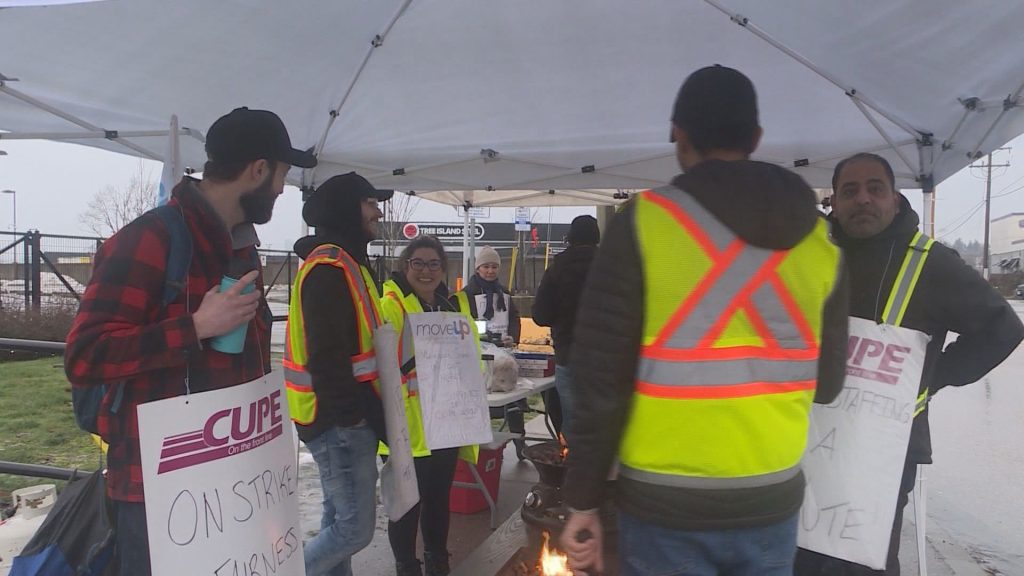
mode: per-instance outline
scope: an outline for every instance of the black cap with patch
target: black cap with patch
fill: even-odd
[[[212,124],[206,135],[206,150],[209,160],[220,163],[250,162],[261,159],[278,161],[302,168],[314,168],[318,161],[311,151],[304,151],[293,148],[286,128],[279,116],[272,112],[264,110],[251,110],[246,107],[240,107],[221,117]]]

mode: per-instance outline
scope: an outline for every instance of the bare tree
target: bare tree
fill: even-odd
[[[385,256],[390,258],[394,256],[395,244],[402,235],[401,223],[408,222],[418,206],[421,199],[417,196],[396,191],[391,200],[383,204],[384,217],[381,229],[381,239],[385,244]]]
[[[126,183],[119,185],[111,185],[96,193],[90,201],[86,210],[79,217],[79,222],[96,235],[103,237],[108,237],[136,218],[155,206],[158,184],[151,171],[146,169],[145,163],[140,160],[135,171]]]

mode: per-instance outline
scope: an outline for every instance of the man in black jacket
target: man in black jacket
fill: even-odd
[[[753,84],[736,70],[715,66],[694,72],[680,89],[672,119],[672,133],[682,173],[670,185],[630,202],[610,224],[595,257],[578,312],[571,363],[574,380],[586,383],[587,392],[574,398],[565,499],[572,512],[560,540],[575,570],[602,566],[602,531],[596,510],[603,501],[608,473],[617,454],[621,463],[616,489],[619,518],[619,552],[624,576],[647,574],[732,574],[736,576],[791,575],[804,479],[798,464],[806,439],[810,399],[828,404],[842,391],[847,340],[847,293],[837,249],[829,244],[812,191],[800,177],[777,166],[748,160],[761,137]],[[806,321],[815,323],[801,338],[785,337],[786,348],[814,337],[818,345],[803,347],[799,378],[791,378],[781,337],[758,338],[767,331],[710,304],[743,283],[733,300],[739,304],[743,290],[760,291],[762,271],[750,275],[727,254],[748,251],[778,259],[795,252],[792,266],[801,271],[789,289],[770,288],[806,305]],[[627,465],[630,433],[641,430],[652,439],[638,447],[658,469],[646,471]],[[731,473],[782,449],[786,454],[777,472]],[[683,343],[674,351],[647,337],[651,323],[670,326],[668,344]],[[656,347],[673,367],[641,378],[640,366],[659,365],[648,353]],[[726,270],[700,270],[696,252],[714,253]],[[719,346],[714,328],[729,320],[731,341]],[[763,308],[766,317],[787,318],[782,305]],[[730,447],[686,459],[710,443]],[[714,371],[714,377],[695,384],[689,375]],[[649,419],[636,414],[648,407],[661,411]],[[685,427],[712,441],[678,434]],[[820,260],[800,256],[811,245]],[[702,312],[687,315],[690,302]],[[791,400],[790,409],[771,408]],[[783,391],[801,388],[798,398]],[[793,433],[774,436],[783,427]],[[762,442],[769,434],[780,442]],[[643,390],[666,395],[657,399]],[[716,281],[730,277],[726,287]]]
[[[1003,361],[1024,338],[1024,326],[1007,302],[974,270],[967,266],[952,249],[935,242],[931,247],[915,289],[911,296],[901,325],[930,335],[920,387],[930,397],[946,386],[962,386],[977,381]],[[872,154],[858,154],[840,162],[834,171],[831,221],[835,240],[844,250],[851,286],[850,315],[881,323],[883,310],[906,253],[918,229],[919,220],[906,198],[896,189],[893,170],[885,158]],[[927,405],[914,419],[890,544],[886,571],[878,571],[801,549],[797,556],[796,575],[803,576],[899,575],[900,571],[898,556],[903,509],[914,486],[918,465],[931,463],[931,447]],[[947,332],[959,333],[957,340],[946,346]]]
[[[376,204],[391,198],[392,190],[377,190],[366,180],[354,172],[329,178],[312,194],[303,207],[303,219],[316,229],[314,234],[297,240],[293,249],[303,260],[326,245],[328,251],[337,246],[332,261],[302,266],[293,289],[293,299],[301,297],[301,318],[305,341],[305,365],[316,399],[312,422],[296,423],[297,434],[305,442],[318,466],[324,495],[321,532],[305,545],[305,564],[307,575],[351,575],[351,556],[369,544],[375,531],[377,460],[378,439],[384,439],[383,408],[369,381],[357,376],[354,359],[368,355],[361,348],[361,323],[374,325],[370,317],[379,303],[376,287],[368,284],[367,244],[377,237],[381,212]],[[289,339],[293,336],[293,309],[289,316]],[[365,297],[361,319],[356,303]],[[359,288],[355,295],[349,285]],[[298,357],[292,345],[292,358]]]
[[[554,403],[559,406],[560,418],[554,419],[557,430],[567,429],[571,418],[572,406],[571,374],[569,368],[569,360],[577,311],[584,284],[600,240],[600,232],[596,218],[588,215],[580,215],[572,221],[567,239],[569,247],[556,257],[545,273],[538,288],[532,310],[533,320],[538,325],[551,327],[556,362],[555,391],[552,397],[558,396]],[[546,396],[545,405],[549,407],[549,400]]]

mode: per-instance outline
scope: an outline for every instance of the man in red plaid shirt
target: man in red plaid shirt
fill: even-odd
[[[169,204],[179,208],[191,238],[192,252],[184,289],[166,307],[163,302],[171,234],[165,221],[151,211],[132,222],[103,243],[96,256],[93,272],[67,340],[65,369],[72,386],[87,387],[124,383],[120,406],[114,407],[115,386],[111,386],[103,401],[97,423],[101,437],[109,444],[107,481],[108,493],[113,502],[122,575],[149,576],[150,566],[136,407],[140,404],[185,394],[229,387],[258,378],[270,371],[270,311],[260,289],[242,295],[247,284],[263,287],[259,259],[254,255],[258,242],[253,224],[268,223],[290,167],[314,168],[317,159],[310,153],[292,148],[286,128],[278,116],[268,111],[239,108],[217,120],[209,129],[206,142],[207,159],[202,182],[186,177],[175,187]],[[225,334],[248,323],[244,348],[238,355],[212,350],[209,339]],[[239,269],[250,269],[231,289],[220,292],[221,277]]]

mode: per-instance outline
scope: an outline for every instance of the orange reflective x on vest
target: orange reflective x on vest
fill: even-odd
[[[827,224],[822,218],[811,233],[789,250],[768,250],[747,244],[690,195],[670,186],[641,194],[636,201],[636,227],[644,271],[645,311],[643,338],[631,412],[620,448],[621,475],[643,482],[687,488],[725,488],[762,486],[782,482],[797,475],[807,436],[808,415],[815,391],[821,334],[821,312],[838,276],[839,251],[828,239]]]

